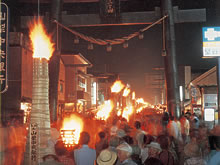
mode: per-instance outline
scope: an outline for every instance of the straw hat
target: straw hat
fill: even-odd
[[[131,154],[132,154],[132,150],[133,151],[131,146],[130,145],[126,143],[123,143],[119,145],[116,149],[118,150],[125,151]]]
[[[155,142],[151,142],[151,143],[147,145],[147,147],[151,147],[156,149],[160,151],[161,153],[162,150],[159,143]]]
[[[201,155],[201,152],[199,147],[198,144],[194,143],[188,143],[184,148],[184,152],[186,156],[191,157],[197,157]]]
[[[101,152],[98,157],[97,160],[98,165],[113,165],[117,158],[117,154],[114,152],[107,149],[106,149],[102,151]]]

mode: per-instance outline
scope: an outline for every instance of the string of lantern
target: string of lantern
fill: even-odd
[[[89,42],[88,49],[93,49],[93,45],[91,44],[103,45],[107,45],[107,51],[111,51],[111,45],[123,44],[123,47],[126,48],[128,47],[128,41],[133,38],[138,36],[139,39],[143,39],[144,37],[143,32],[147,31],[149,29],[160,22],[165,20],[168,16],[169,15],[166,15],[161,18],[148,26],[139,30],[140,31],[135,32],[121,38],[111,39],[99,39],[88,36],[76,31],[69,28],[62,24],[56,20],[52,21],[58,25],[59,26],[65,29],[75,35],[74,43],[76,44],[79,43],[79,38],[80,38]]]

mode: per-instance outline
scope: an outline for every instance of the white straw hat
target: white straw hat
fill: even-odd
[[[147,144],[147,147],[151,147],[159,150],[159,151],[163,151],[162,150],[159,143],[155,142],[151,142],[148,146]]]
[[[114,152],[107,149],[106,149],[102,151],[101,152],[98,157],[97,160],[98,165],[113,165],[117,158],[117,154]]]
[[[125,151],[131,153],[133,152],[131,151],[133,151],[131,146],[130,145],[126,143],[124,143],[120,144],[116,149],[118,150]]]

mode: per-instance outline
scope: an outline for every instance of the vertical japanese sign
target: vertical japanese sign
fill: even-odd
[[[30,129],[31,133],[30,131],[30,155],[31,153],[30,158],[30,164],[33,165],[37,164],[37,156],[38,152],[37,154],[38,140],[38,124],[36,123],[31,123],[30,126],[31,126]]]
[[[0,45],[0,93],[2,93],[6,91],[7,89],[7,59],[8,37],[8,7],[5,3],[1,3],[0,16],[0,35],[1,33],[0,42],[1,40]]]

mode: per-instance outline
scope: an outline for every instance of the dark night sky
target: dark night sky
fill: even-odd
[[[144,73],[151,71],[153,67],[163,67],[163,58],[161,55],[162,39],[161,25],[156,25],[144,33],[144,39],[140,40],[136,38],[129,40],[129,45],[126,49],[121,45],[114,45],[111,52],[107,52],[105,46],[94,45],[94,50],[88,50],[87,47],[88,42],[81,40],[79,44],[75,45],[73,43],[74,35],[64,30],[62,34],[63,41],[62,48],[64,51],[79,52],[93,63],[94,67],[93,69],[98,71],[101,65],[105,64],[109,64],[107,72],[120,72],[128,76],[124,76],[136,91],[138,95],[143,97],[147,94],[142,90],[144,87]],[[192,23],[176,24],[176,47],[177,65],[190,65],[194,68],[210,68],[216,64],[216,59],[202,59],[202,26],[212,25],[215,26],[215,21],[212,17],[212,8],[215,0],[174,0],[174,5],[178,5],[180,9],[195,8],[200,8],[207,7],[207,23]],[[134,25],[132,26],[120,26],[98,27],[88,27],[74,28],[74,30],[95,38],[108,39],[120,38],[137,31],[147,25]],[[18,1],[12,0],[2,0],[8,3],[11,13],[11,22],[15,24],[19,19],[13,16],[24,15],[30,15],[28,14],[36,15],[36,4],[19,4]],[[137,9],[142,10],[154,10],[154,7],[159,5],[160,0],[131,0],[129,1],[123,1],[121,7],[123,11],[133,11]],[[96,4],[83,5],[79,4],[73,4],[70,9],[70,4],[66,4],[64,8],[69,8],[72,12],[79,13],[87,12],[92,13],[99,11]],[[41,12],[47,11],[51,5],[40,4]],[[29,0],[33,2],[35,0]]]
[[[161,25],[156,25],[149,30],[144,33],[144,39],[142,40],[135,38],[130,40],[128,48],[125,48],[121,45],[117,45],[113,46],[111,52],[107,52],[105,46],[94,45],[94,50],[87,50],[87,42],[80,40],[80,44],[76,45],[73,44],[73,38],[75,37],[68,32],[63,32],[64,40],[67,42],[64,42],[63,48],[67,50],[78,51],[80,52],[94,64],[94,69],[101,64],[109,64],[110,69],[106,71],[113,72],[123,72],[123,75],[128,75],[122,78],[132,85],[132,88],[136,91],[138,96],[147,98],[151,94],[144,91],[144,72],[151,72],[153,67],[163,67],[163,58],[161,55],[162,39]],[[182,24],[176,25],[176,48],[177,65],[190,65],[194,69],[199,69],[204,68],[208,69],[216,65],[216,59],[202,59],[202,33],[201,29],[204,25],[201,23],[186,23]],[[105,39],[120,38],[127,34],[137,31],[147,25],[138,26],[106,27],[101,27],[79,28],[73,30],[79,31],[90,36]],[[99,66],[97,70],[99,70]]]

